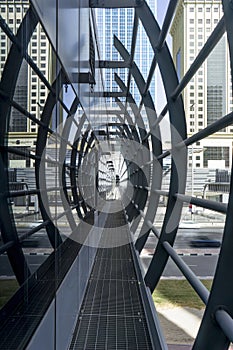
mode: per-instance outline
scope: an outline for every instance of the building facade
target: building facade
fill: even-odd
[[[134,16],[134,9],[126,8],[121,9],[97,9],[96,12],[96,17],[99,41],[101,50],[101,56],[103,60],[120,60],[121,58],[113,44],[113,38],[115,34],[127,49],[130,54],[131,50],[131,45]],[[142,25],[139,23],[137,35],[137,40],[134,59],[145,79],[147,78],[153,57],[153,51]],[[115,81],[113,71],[112,69],[104,69],[103,74],[105,85],[105,89],[108,91],[118,91],[118,86]],[[131,80],[131,92],[137,104],[140,104],[140,94],[135,83]],[[124,68],[120,68],[115,70],[115,71],[125,83],[127,86],[128,70]],[[157,0],[149,0],[148,3],[156,18],[157,6]],[[150,85],[150,91],[153,99],[155,99],[155,77]],[[107,99],[110,106],[116,105],[112,99]]]
[[[223,36],[205,62],[199,69],[185,89],[183,96],[186,115],[188,137],[232,111],[232,92],[230,74],[230,64],[226,34]],[[178,4],[177,9],[171,30],[171,34],[173,39],[173,56],[179,79],[183,77],[215,27],[222,17],[222,1],[218,0],[188,1],[180,0]],[[189,167],[198,168],[222,169],[231,167],[232,153],[232,139],[233,127],[229,126],[208,138],[196,143],[196,145],[189,150]]]
[[[48,94],[46,86],[41,82],[36,74],[24,60],[20,71],[14,96],[14,100],[26,110],[35,118],[40,119],[41,113]],[[16,147],[26,151],[34,149],[38,126],[35,122],[26,118],[16,109],[12,108],[11,113],[9,131],[10,129],[9,142],[9,146]],[[52,74],[50,70],[51,65],[49,64],[50,54],[50,48],[48,40],[41,25],[37,25],[28,48],[28,53],[34,62],[48,81],[50,81]],[[29,0],[20,0],[8,1],[0,0],[0,11],[2,18],[13,34],[16,35],[23,18],[29,7]],[[0,59],[0,78],[1,78],[6,60],[12,43],[2,29],[0,29],[1,42]],[[9,162],[10,167],[14,168],[29,167],[33,166],[33,160],[27,159],[18,155],[11,155]]]

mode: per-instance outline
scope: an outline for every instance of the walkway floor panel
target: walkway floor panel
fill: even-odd
[[[111,349],[122,350],[130,349],[135,350],[146,350],[152,348],[149,332],[140,294],[139,287],[129,244],[130,236],[127,225],[125,225],[124,212],[120,211],[119,212],[110,214],[107,218],[104,232],[100,246],[105,246],[110,248],[99,248],[96,257],[91,275],[71,344],[69,349],[107,350]],[[129,243],[115,247],[111,247],[112,233],[108,234],[115,227],[114,234],[124,241]]]

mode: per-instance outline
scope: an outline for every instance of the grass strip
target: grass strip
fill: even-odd
[[[156,307],[188,307],[192,308],[201,309],[204,307],[204,303],[202,301],[190,285],[187,280],[181,280],[177,279],[175,280],[160,280],[156,289],[153,294],[153,299]],[[209,291],[212,284],[212,280],[200,280],[206,286]]]
[[[4,280],[0,280],[0,308],[10,299],[19,287],[19,285],[17,281],[13,279],[8,279]]]

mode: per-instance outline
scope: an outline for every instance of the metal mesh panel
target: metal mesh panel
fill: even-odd
[[[141,350],[152,349],[152,347],[139,289],[140,283],[137,279],[129,244],[113,248],[100,248],[97,253],[95,261],[84,299],[78,319],[71,344],[69,349],[93,349],[98,350],[109,349],[126,350],[124,349]],[[117,227],[117,222],[123,223],[124,217],[122,211],[111,215],[111,226]],[[121,227],[116,234],[125,236],[129,236],[128,230]],[[108,229],[105,230],[102,241],[107,242],[108,237],[107,233]],[[106,224],[108,228],[110,226],[110,222],[107,217]],[[111,234],[109,238],[111,241]]]

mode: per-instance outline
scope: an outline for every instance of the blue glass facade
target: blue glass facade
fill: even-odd
[[[113,45],[113,38],[115,34],[130,53],[131,49],[132,31],[134,19],[134,9],[123,9],[100,9],[96,10],[96,16],[102,59],[105,60],[121,60],[120,56]],[[153,52],[147,36],[140,22],[137,37],[136,49],[134,59],[145,79],[147,78],[150,67],[153,57]],[[105,84],[105,91],[115,91],[119,89],[114,79],[114,73],[117,73],[127,86],[128,69],[120,69],[112,70],[105,69],[103,72]],[[140,103],[140,95],[134,82],[131,83],[132,90],[132,94],[137,104]],[[149,0],[148,3],[153,13],[156,15],[157,6],[156,5],[157,0]],[[153,79],[150,87],[150,91],[153,99],[155,99],[155,79]],[[114,106],[114,102],[112,99],[108,99],[109,106]]]

